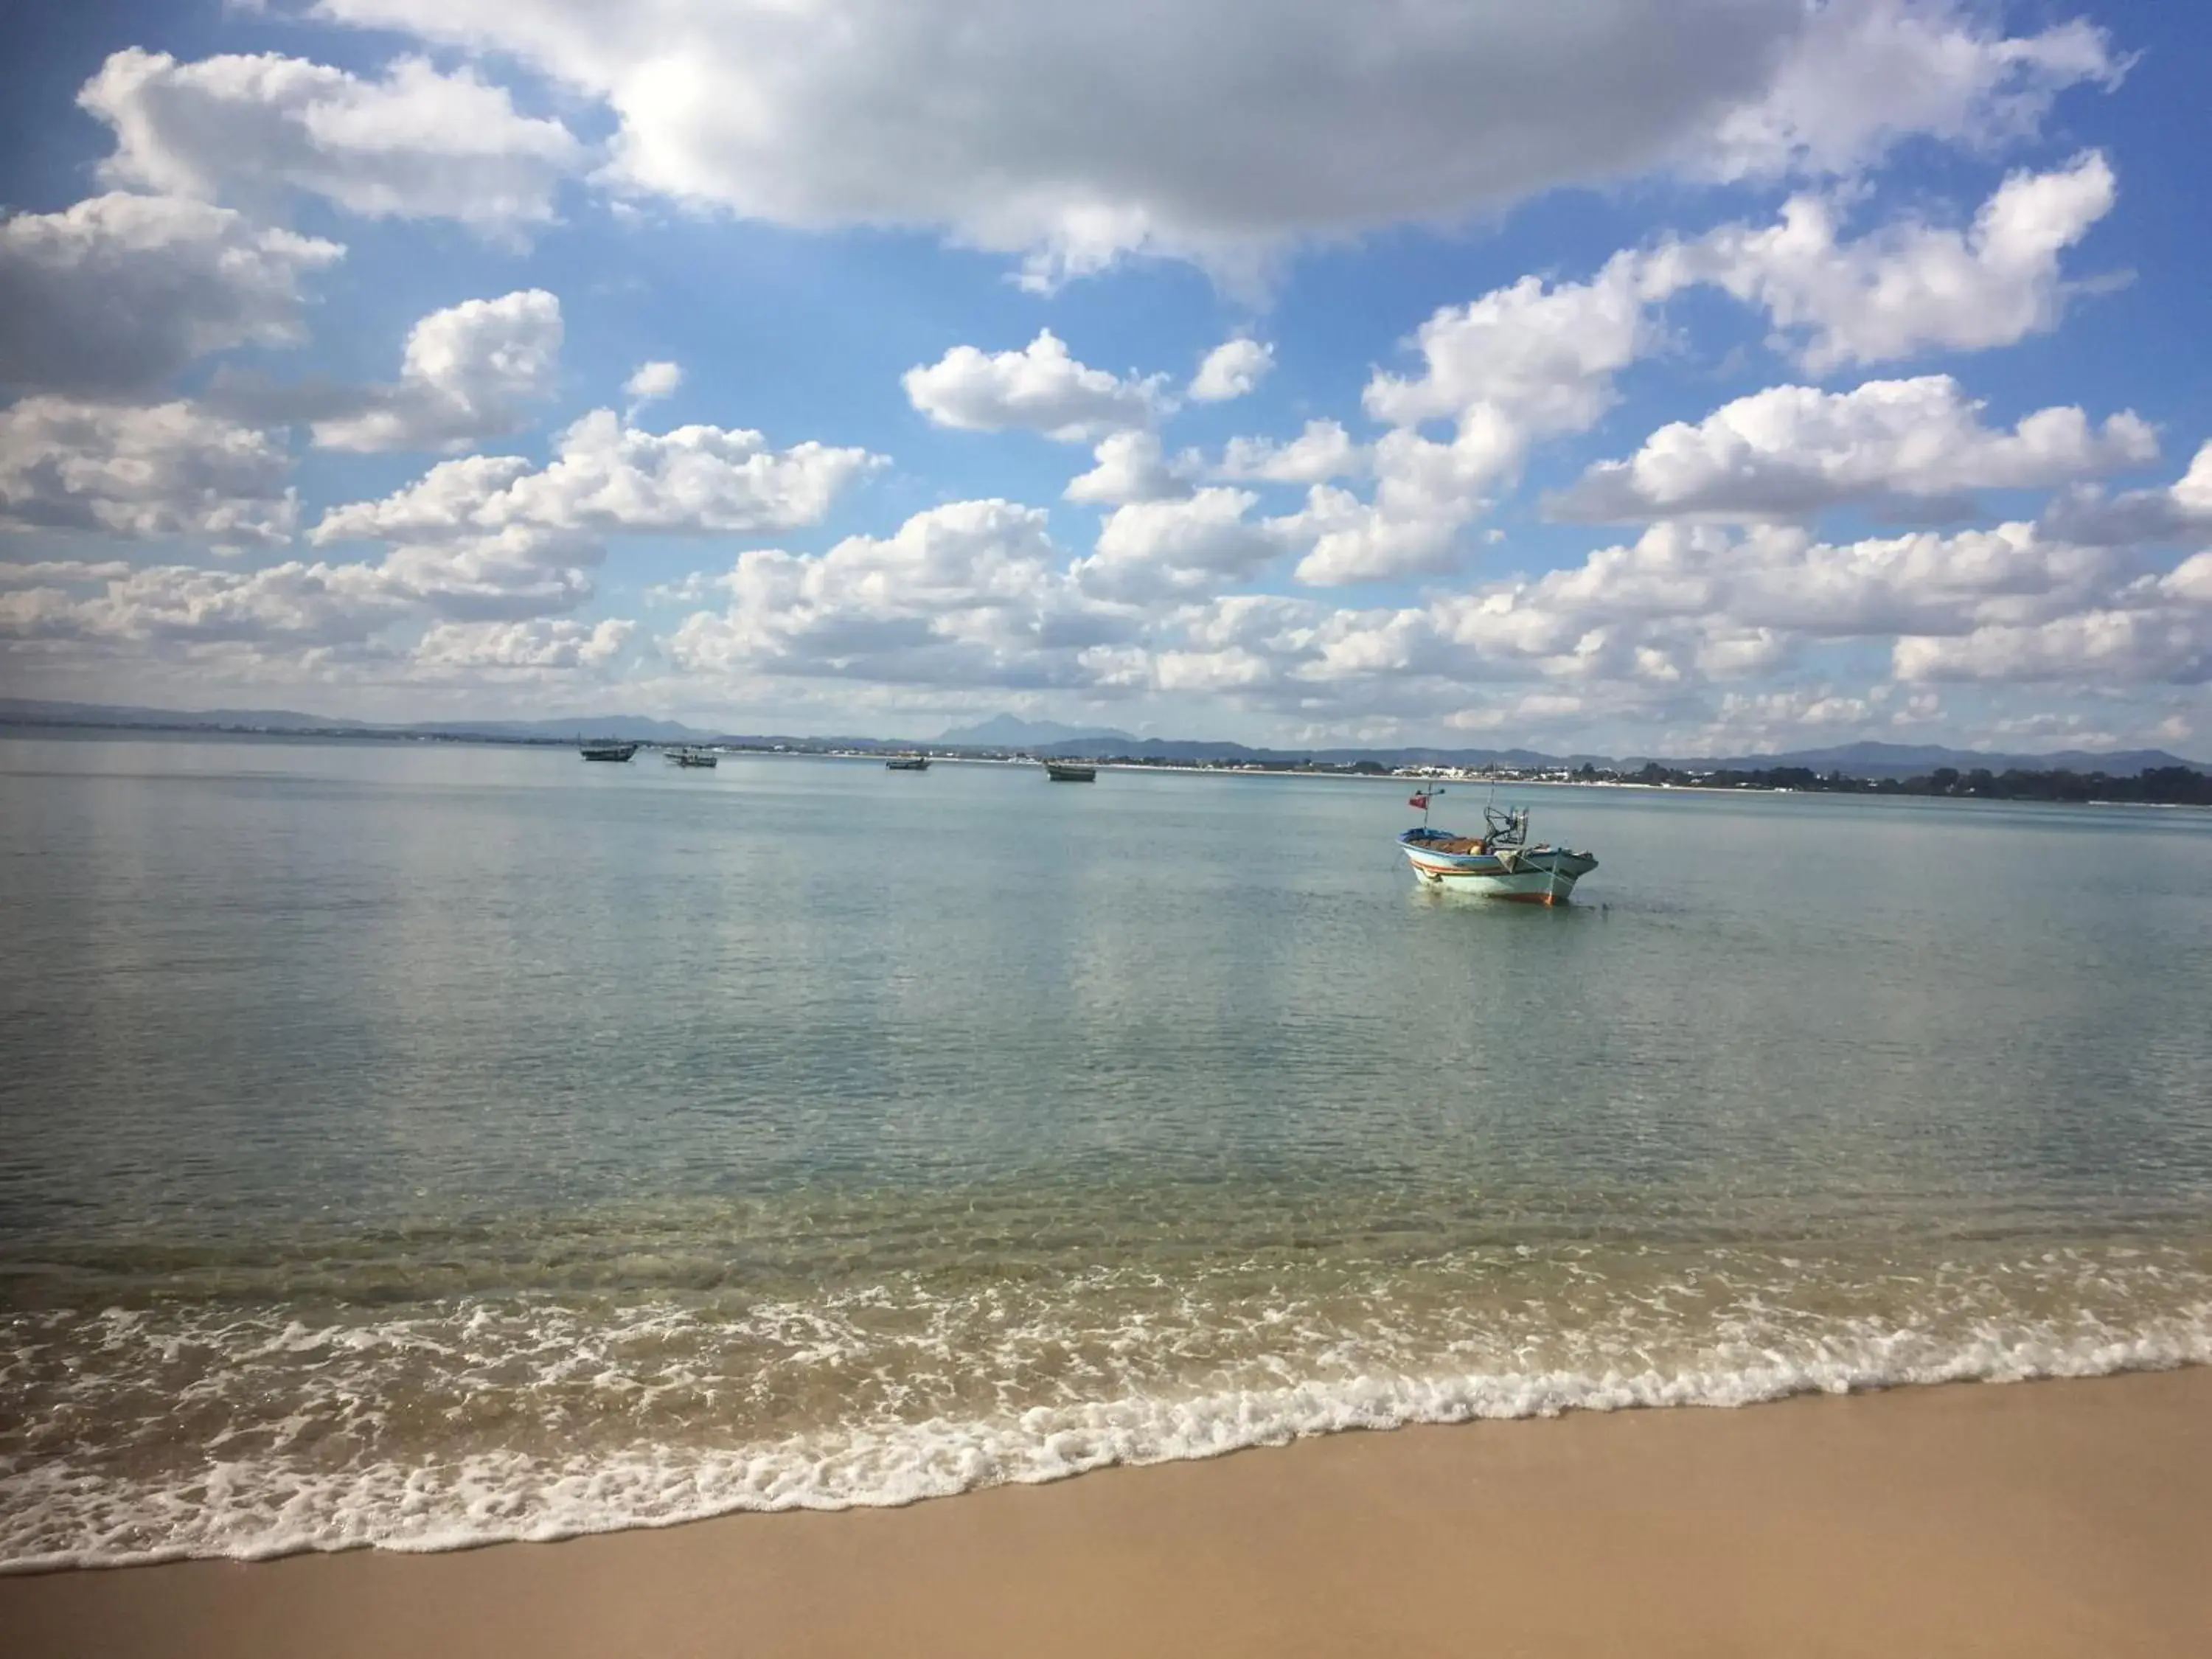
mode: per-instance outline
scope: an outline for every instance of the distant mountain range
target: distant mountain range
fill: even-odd
[[[0,698],[0,721],[46,725],[77,725],[176,727],[212,727],[278,732],[368,729],[362,722],[282,710],[220,709],[183,711],[134,707],[9,698]]]
[[[2162,750],[2066,750],[2040,754],[1996,753],[1872,741],[1805,750],[1711,757],[1608,757],[1593,754],[1553,755],[1524,749],[1349,748],[1278,750],[1221,741],[1139,738],[1115,728],[1074,726],[1006,714],[947,731],[925,745],[908,739],[860,737],[806,738],[732,734],[648,717],[617,714],[531,720],[442,721],[380,724],[283,710],[217,709],[194,711],[0,698],[0,723],[467,738],[558,743],[583,738],[893,750],[932,746],[1060,757],[1120,757],[1180,763],[1291,764],[1304,761],[1337,765],[1498,767],[1532,769],[1589,764],[1605,769],[1636,770],[1650,759],[1681,770],[1755,770],[1795,766],[1870,779],[1923,775],[1942,768],[2074,771],[2124,777],[2164,767],[2208,768]]]

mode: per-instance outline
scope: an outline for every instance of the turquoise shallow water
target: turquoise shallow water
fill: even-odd
[[[1539,830],[1600,854],[1572,908],[1550,913],[1416,891],[1389,839],[1407,819],[1402,784],[1110,772],[1079,788],[1020,769],[750,757],[702,773],[507,748],[15,736],[0,757],[0,1560],[20,1564],[542,1536],[742,1508],[884,1502],[1359,1425],[1629,1404],[1738,1404],[1807,1388],[2089,1371],[2212,1358],[2212,820],[2189,811],[1528,789]]]

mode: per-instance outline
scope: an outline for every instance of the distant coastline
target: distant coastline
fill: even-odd
[[[735,752],[874,757],[886,752],[921,753],[947,759],[1012,762],[1072,759],[1147,770],[1620,786],[1716,791],[1905,795],[2009,800],[2212,805],[2212,770],[2162,750],[2080,751],[2027,756],[1869,743],[1831,750],[1736,757],[1669,760],[1550,754],[1521,749],[1448,750],[1421,747],[1279,750],[1223,742],[1139,738],[1117,730],[1084,731],[1005,717],[930,739],[720,732],[647,717],[620,715],[529,721],[452,721],[376,724],[277,710],[177,710],[0,698],[0,728],[129,732],[313,740],[481,744],[560,749],[586,739],[712,746]],[[977,741],[988,731],[1008,740]]]

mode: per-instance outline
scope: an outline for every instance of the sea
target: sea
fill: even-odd
[[[14,1570],[374,1547],[415,1552],[664,1524],[727,1512],[890,1504],[1349,1431],[1627,1408],[1745,1407],[1798,1393],[2099,1374],[2212,1360],[2212,814],[2189,811],[1585,787],[1501,787],[1539,832],[1600,857],[1571,906],[1551,911],[1417,890],[1392,841],[1413,820],[1404,781],[1103,770],[1093,786],[1048,783],[1033,766],[735,755],[710,772],[520,746],[18,732],[0,736],[0,1564]],[[1438,823],[1478,823],[1486,791],[1456,785],[1435,802]]]

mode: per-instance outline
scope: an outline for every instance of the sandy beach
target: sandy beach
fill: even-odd
[[[380,1656],[403,1653],[567,1655],[2175,1655],[2200,1649],[2212,1623],[2212,1369],[2086,1381],[1921,1389],[1720,1412],[1689,1408],[1351,1434],[1205,1462],[1109,1471],[1047,1486],[1000,1488],[904,1509],[736,1516],[661,1530],[423,1556],[362,1553],[252,1564],[207,1562],[0,1579],[0,1622],[18,1659],[58,1656]]]

